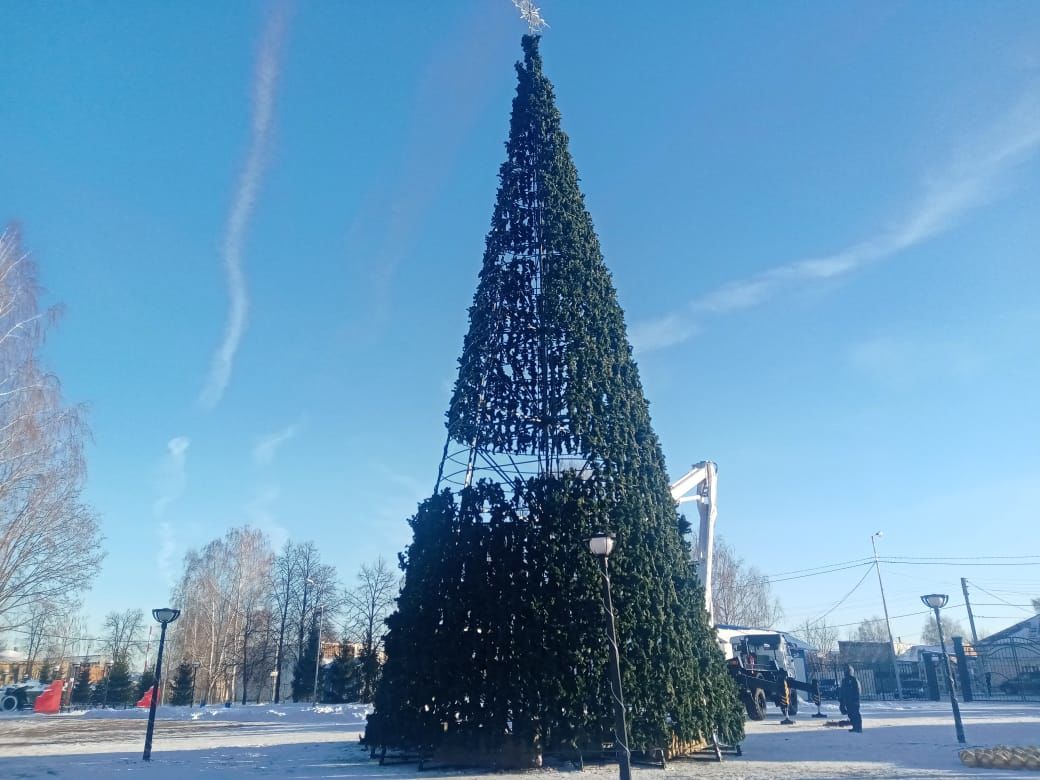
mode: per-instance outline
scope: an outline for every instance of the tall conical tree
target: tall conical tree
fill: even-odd
[[[718,736],[731,741],[742,737],[743,715],[710,628],[668,484],[662,452],[652,426],[616,294],[583,199],[549,80],[543,75],[537,36],[524,36],[506,158],[447,423],[448,439],[435,493],[410,520],[414,540],[401,560],[406,574],[396,613],[388,619],[387,658],[366,737],[373,745],[433,748],[446,743],[494,753],[510,745],[537,750],[600,744],[611,736],[612,715],[599,573],[584,540],[604,528],[618,534],[611,564],[631,746],[644,749]]]
[[[169,703],[175,706],[193,705],[194,677],[195,671],[190,662],[182,661],[177,667],[172,682]]]

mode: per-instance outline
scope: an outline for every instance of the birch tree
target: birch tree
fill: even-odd
[[[19,233],[12,227],[0,235],[0,630],[20,626],[32,613],[30,607],[84,590],[98,572],[102,558],[101,539],[95,515],[81,498],[86,471],[82,445],[88,434],[81,407],[64,405],[58,379],[41,364],[40,353],[47,330],[57,317],[58,309],[41,310],[35,264],[21,248]]]
[[[246,527],[229,530],[223,538],[211,541],[200,551],[190,551],[185,557],[183,574],[174,590],[173,601],[182,609],[182,617],[172,626],[170,663],[185,660],[199,662],[198,685],[206,698],[236,699],[237,686],[240,682],[247,696],[250,682],[258,673],[252,663],[252,659],[268,657],[267,649],[255,647],[261,636],[266,642],[271,633],[264,628],[270,596],[271,570],[271,550],[266,536],[258,530]]]
[[[358,644],[360,648],[358,656],[361,668],[360,700],[364,702],[371,701],[378,677],[380,656],[382,651],[386,619],[393,610],[400,585],[400,578],[381,556],[373,565],[363,565],[357,576],[357,585],[345,593],[344,600],[345,616],[344,639]]]

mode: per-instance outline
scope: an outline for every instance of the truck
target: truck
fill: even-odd
[[[771,701],[783,711],[787,723],[789,716],[797,713],[799,704],[798,691],[807,692],[815,703],[820,702],[820,689],[817,681],[808,681],[803,648],[795,646],[784,633],[771,630],[715,624],[712,597],[713,551],[714,530],[717,517],[717,465],[711,461],[701,461],[670,486],[672,498],[677,504],[696,503],[700,517],[699,531],[693,555],[704,591],[705,605],[710,623],[715,627],[718,642],[750,719],[759,721],[764,718],[767,702]]]
[[[817,704],[820,700],[820,690],[818,682],[808,679],[803,650],[790,641],[783,632],[732,626],[715,626],[719,643],[725,657],[730,674],[737,686],[740,697],[749,718],[753,720],[763,720],[767,703],[771,702],[781,709],[786,718],[797,714],[799,707],[799,691],[804,692]]]
[[[27,680],[22,683],[8,685],[0,688],[0,712],[7,713],[31,709],[37,697],[47,689],[45,685],[35,680]]]

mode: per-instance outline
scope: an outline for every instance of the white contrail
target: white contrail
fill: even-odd
[[[703,319],[749,309],[764,303],[790,288],[846,276],[870,264],[887,259],[952,229],[972,211],[989,203],[1000,194],[1008,174],[1037,156],[1040,151],[1040,89],[1033,89],[1016,105],[957,155],[940,174],[925,180],[922,194],[907,210],[902,219],[868,239],[848,246],[829,255],[807,258],[773,267],[751,276],[728,283],[691,301],[684,308],[633,326],[631,336],[635,348],[642,352],[665,348],[685,341],[698,333]]]
[[[244,239],[254,208],[268,156],[276,90],[288,20],[289,3],[279,2],[273,7],[267,19],[256,66],[253,87],[253,108],[251,134],[248,156],[240,177],[227,222],[223,248],[229,290],[230,308],[223,340],[214,355],[209,375],[199,400],[204,407],[211,409],[219,403],[230,380],[234,359],[246,326],[249,303],[242,261]]]
[[[156,560],[158,572],[168,586],[172,586],[174,577],[173,564],[177,546],[177,542],[173,527],[165,517],[169,506],[179,499],[185,491],[187,478],[186,463],[191,440],[185,436],[177,436],[167,442],[167,453],[160,464],[156,481],[157,497],[153,504],[153,513],[158,523],[157,531],[160,544]]]

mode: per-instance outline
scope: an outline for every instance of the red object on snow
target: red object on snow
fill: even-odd
[[[54,680],[47,689],[36,698],[33,708],[33,712],[44,714],[57,714],[60,710],[64,684],[64,680]]]
[[[141,708],[150,708],[153,696],[154,686],[153,687],[149,687],[141,699],[137,702],[136,707]]]

